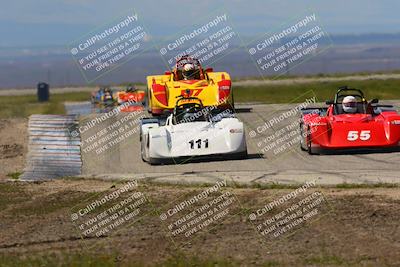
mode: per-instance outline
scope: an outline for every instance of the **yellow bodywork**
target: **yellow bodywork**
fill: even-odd
[[[205,75],[205,79],[199,80],[192,80],[188,81],[184,80],[174,81],[174,74],[158,75],[147,76],[149,107],[152,111],[154,113],[167,109],[174,109],[178,97],[184,94],[191,97],[196,97],[200,99],[204,106],[221,106],[228,107],[233,105],[231,82],[230,75],[225,72],[207,72]],[[225,97],[221,97],[221,88],[226,91]],[[160,101],[165,96],[165,101]],[[221,87],[221,83],[226,87]],[[166,89],[162,90],[162,85]],[[229,84],[229,89],[226,85]]]

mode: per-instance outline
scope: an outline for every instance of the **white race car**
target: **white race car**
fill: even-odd
[[[245,137],[244,125],[228,110],[218,114],[214,113],[211,107],[203,107],[202,102],[198,98],[180,96],[172,113],[164,119],[158,118],[145,118],[141,120],[140,130],[141,150],[142,159],[150,164],[173,163],[181,163],[194,157],[198,158],[201,157],[205,158],[218,157],[225,159],[238,159],[247,158],[247,149]]]

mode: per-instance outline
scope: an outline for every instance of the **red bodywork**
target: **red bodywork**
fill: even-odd
[[[145,100],[145,91],[139,90],[136,91],[132,92],[119,92],[118,97],[118,101],[119,105],[123,105],[123,108],[122,106],[120,111],[125,112],[144,111],[144,106],[143,104]]]
[[[302,148],[306,150],[310,153],[314,151],[350,149],[368,149],[372,148],[383,149],[400,149],[400,115],[391,105],[373,105],[379,102],[376,99],[370,102],[366,101],[361,91],[357,89],[350,89],[345,87],[338,91],[334,101],[330,101],[327,108],[309,108],[302,110],[302,116],[300,125],[302,137]],[[341,102],[337,100],[346,96],[340,93],[342,92],[352,91],[359,92],[359,111],[353,114],[347,114],[340,110]]]
[[[326,116],[322,117],[317,114],[308,114],[303,117],[304,125],[306,132],[308,131],[307,141],[310,142],[312,147],[318,147],[328,149],[334,149],[372,147],[386,147],[399,146],[400,138],[400,115],[394,111],[383,112],[377,115],[369,114],[348,114],[332,115],[332,107],[330,107]]]

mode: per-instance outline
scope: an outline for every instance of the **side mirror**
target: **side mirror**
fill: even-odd
[[[165,73],[163,74],[167,75],[171,75],[171,71],[165,71]]]
[[[206,68],[205,72],[209,73],[207,72],[213,72],[213,68]]]
[[[379,103],[379,100],[375,98],[376,99],[372,99],[370,102],[371,104],[375,104]]]
[[[330,105],[334,104],[334,100],[327,100],[325,101],[326,105]]]

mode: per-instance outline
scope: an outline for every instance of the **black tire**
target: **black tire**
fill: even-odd
[[[300,142],[300,148],[302,151],[306,151],[308,150],[306,146],[305,145],[306,140],[305,135],[303,130],[304,124],[303,122],[300,122],[300,133],[301,137]]]
[[[230,157],[231,159],[236,160],[246,159],[248,158],[248,154],[247,150],[239,153],[237,153],[235,154]]]
[[[152,114],[151,103],[150,98],[151,100],[151,90],[149,89],[148,88],[147,101],[146,100],[147,104],[146,107],[149,114]]]
[[[145,145],[146,140],[148,140],[148,135],[147,138],[141,138],[141,158],[143,162],[148,162],[149,160],[145,154],[147,143]]]
[[[144,163],[145,161],[145,159],[143,153],[143,143],[141,139],[141,158]]]
[[[234,114],[236,112],[235,109],[235,103],[234,98],[233,89],[231,89],[232,99],[231,107]]]
[[[311,143],[312,143],[311,141],[312,137],[311,139],[311,133],[310,126],[307,126],[307,151],[309,155],[313,155],[315,154],[312,148]]]
[[[149,157],[148,163],[153,166],[159,165],[163,165],[163,163],[161,161],[150,158]]]

